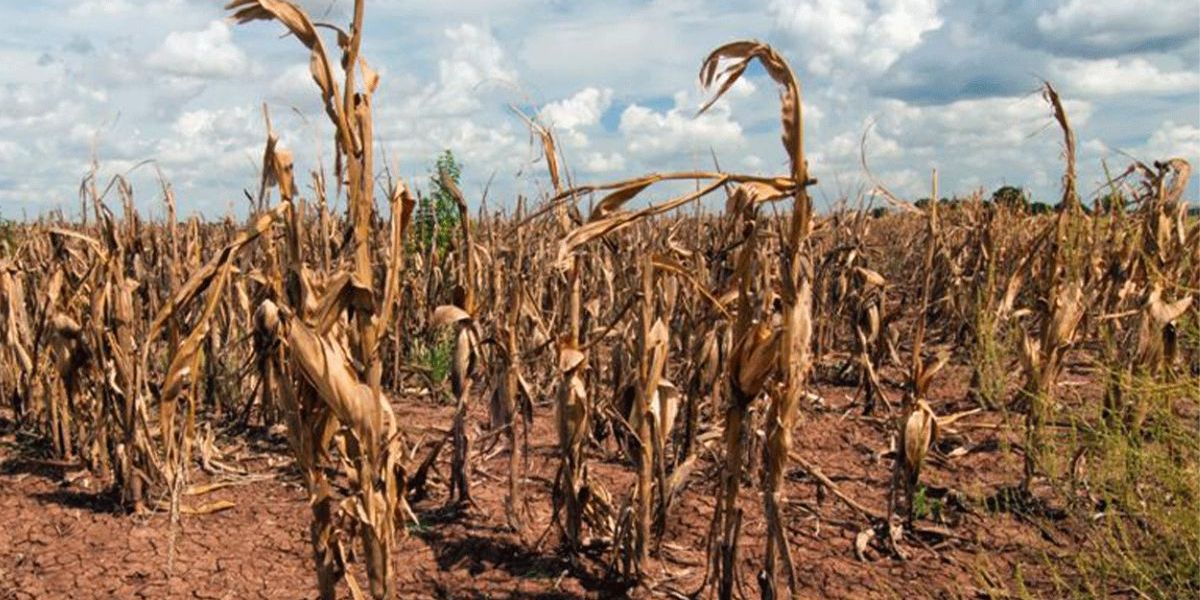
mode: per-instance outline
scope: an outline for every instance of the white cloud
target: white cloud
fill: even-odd
[[[765,162],[759,156],[752,154],[747,154],[742,159],[742,165],[751,171],[757,172],[761,170]]]
[[[917,46],[923,34],[941,27],[943,22],[939,14],[936,0],[884,0],[871,4],[864,0],[772,0],[769,9],[779,28],[791,36],[810,70],[818,75],[830,75],[836,70],[864,68],[875,74],[882,73],[906,52]]]
[[[867,160],[875,177],[893,192],[912,199],[929,195],[930,171],[937,169],[943,195],[966,194],[979,187],[989,190],[1007,183],[1031,188],[1039,198],[1055,198],[1058,192],[1057,175],[1061,168],[1062,138],[1048,105],[1037,93],[1021,97],[986,98],[962,100],[943,105],[917,105],[898,100],[884,100],[873,104],[866,120],[845,122],[819,136],[810,136],[810,168],[822,184],[820,189],[831,194],[851,193],[860,184],[870,185],[862,173],[860,158],[862,134],[871,125],[866,144]],[[1090,102],[1066,99],[1065,107],[1077,133],[1084,139],[1096,107]],[[1081,181],[1086,187],[1096,179],[1098,163],[1080,162]]]
[[[392,109],[376,113],[377,133],[386,150],[389,160],[400,165],[402,172],[424,174],[437,154],[449,148],[466,167],[465,183],[482,186],[494,171],[499,185],[509,185],[508,179],[520,168],[523,158],[532,158],[532,149],[523,143],[527,138],[526,131],[516,129],[512,117],[499,112],[489,119],[474,115],[448,117],[433,115],[403,115]]]
[[[624,170],[626,163],[624,156],[617,152],[606,154],[599,152],[593,152],[588,154],[584,157],[583,164],[583,170],[588,173],[597,174],[614,172]]]
[[[269,85],[271,95],[291,102],[295,102],[305,98],[314,100],[319,98],[318,88],[312,77],[309,63],[305,62],[290,65],[276,76]]]
[[[613,93],[609,88],[600,89],[588,86],[569,98],[547,104],[539,111],[539,115],[545,124],[554,128],[555,133],[574,147],[584,147],[588,145],[588,138],[585,130],[598,124],[601,118],[611,105]]]
[[[246,158],[257,150],[261,155],[261,148],[264,138],[257,130],[261,121],[261,115],[247,107],[233,107],[226,109],[199,109],[185,112],[179,116],[171,126],[171,135],[163,138],[157,147],[157,158],[165,164],[193,174],[197,170],[207,170],[214,164],[226,168],[251,164]]]
[[[28,156],[28,151],[12,141],[0,140],[0,161],[8,163]]]
[[[1158,43],[1166,43],[1183,38],[1195,38],[1200,17],[1200,5],[1193,1],[1167,0],[1147,0],[1139,2],[1129,2],[1125,0],[1069,0],[1054,9],[1043,12],[1036,19],[1036,27],[1052,45],[1088,52],[1106,53],[1136,49]]]
[[[444,86],[449,89],[466,91],[488,80],[514,81],[517,73],[508,65],[502,49],[490,31],[468,23],[464,23],[456,27],[445,30],[445,34],[453,49],[450,58],[439,61],[439,75]]]
[[[74,124],[94,117],[99,109],[108,99],[108,94],[103,90],[91,86],[83,82],[73,81],[64,73],[44,73],[45,79],[36,83],[22,84],[11,84],[0,86],[0,106],[6,107],[0,114],[0,137],[18,138],[28,134],[38,135],[34,143],[49,143],[47,132],[70,127]]]
[[[472,200],[494,172],[491,197],[504,204],[522,192],[531,199],[547,188],[539,145],[506,105],[532,106],[555,128],[569,168],[591,181],[711,165],[710,147],[726,169],[765,173],[786,171],[786,157],[780,145],[777,87],[756,68],[707,114],[692,118],[703,98],[695,86],[697,64],[711,49],[735,36],[768,40],[791,62],[804,84],[806,147],[821,199],[853,191],[862,175],[857,152],[866,123],[877,120],[867,146],[873,172],[900,194],[927,195],[930,169],[937,167],[946,194],[1007,183],[1029,187],[1039,199],[1058,197],[1063,142],[1046,106],[1035,92],[1039,75],[1058,84],[1079,137],[1081,189],[1103,178],[1098,160],[1117,147],[1144,160],[1182,154],[1197,164],[1199,5],[1192,1],[1149,0],[1135,5],[1109,0],[946,2],[939,0],[721,0],[659,0],[637,3],[549,3],[542,0],[468,0],[450,7],[397,0],[370,1],[364,54],[383,76],[374,103],[378,163],[422,185],[435,154],[450,147],[465,165],[463,187]],[[102,169],[110,173],[156,157],[179,192],[181,211],[211,211],[255,184],[264,131],[259,105],[269,102],[274,128],[296,155],[298,173],[314,167],[321,148],[328,168],[331,131],[307,69],[306,53],[276,25],[261,23],[234,27],[218,0],[58,0],[51,2],[0,2],[0,18],[17,23],[1,50],[0,101],[0,207],[6,215],[75,203],[76,189],[97,137]],[[315,19],[345,26],[352,1],[301,0]],[[140,206],[157,207],[152,169],[132,173]]]
[[[801,104],[803,115],[806,125],[811,126],[819,125],[824,120],[825,112],[817,105],[803,99]]]
[[[76,0],[67,12],[70,17],[89,18],[89,19],[123,17],[132,12],[137,12],[141,18],[151,14],[158,16],[179,16],[181,9],[186,9],[186,4],[196,0]]]
[[[72,6],[68,13],[70,16],[83,18],[101,15],[115,15],[127,12],[134,8],[132,4],[127,0],[83,0]]]
[[[679,49],[686,44],[673,29],[651,19],[621,18],[576,22],[560,22],[551,27],[536,28],[520,41],[519,58],[531,76],[531,80],[545,83],[573,81],[581,71],[588,74],[589,80],[620,88],[636,82],[661,91],[659,73],[670,69],[685,56],[688,70],[696,68],[691,63],[699,61],[702,56],[698,52],[691,55]]]
[[[416,100],[421,105],[415,108],[422,112],[444,115],[462,114],[480,108],[482,95],[499,87],[514,85],[517,81],[517,73],[508,63],[503,50],[489,30],[467,23],[443,30],[450,54],[438,61],[438,79],[436,84],[430,84]]]
[[[861,132],[846,131],[817,146],[811,157],[811,168],[819,170],[827,168],[834,170],[853,170],[861,160],[861,155],[864,148]],[[897,140],[881,134],[877,128],[872,128],[867,135],[865,147],[869,159],[873,161],[898,158],[903,154],[903,148]]]
[[[452,123],[444,129],[435,130],[429,137],[435,144],[439,142],[452,149],[467,162],[479,165],[496,165],[510,162],[513,155],[511,149],[516,146],[518,139],[511,126],[490,127],[478,124],[470,120],[461,120]]]
[[[865,50],[862,60],[870,68],[880,73],[889,67],[903,54],[919,44],[924,33],[941,27],[943,22],[938,13],[937,0],[883,0],[879,6],[879,14],[865,27],[861,41]]]
[[[48,209],[76,194],[78,183],[90,154],[95,130],[114,120],[116,109],[112,108],[114,95],[112,87],[94,79],[91,72],[79,73],[68,61],[60,60],[37,62],[37,53],[0,49],[0,61],[12,66],[0,80],[0,141],[0,163],[4,164],[4,174],[0,174],[0,210],[7,215],[20,214],[25,208]],[[128,139],[115,141],[112,149],[128,147]]]
[[[748,77],[740,77],[734,84],[727,93],[727,97],[734,99],[744,99],[753,96],[757,89],[757,85]]]
[[[376,97],[376,135],[387,151],[389,159],[402,165],[406,172],[423,172],[438,153],[449,148],[468,168],[464,188],[469,195],[477,192],[492,174],[504,185],[521,166],[521,159],[530,153],[523,151],[524,131],[517,131],[514,117],[507,110],[507,103],[515,102],[519,76],[503,48],[488,28],[468,23],[461,23],[443,29],[435,78],[425,78],[410,72],[384,72],[380,90]]]
[[[619,130],[624,137],[630,153],[647,158],[683,153],[706,152],[711,148],[727,151],[744,146],[745,142],[741,125],[732,119],[730,108],[725,102],[718,102],[705,113],[694,117],[695,107],[687,102],[688,94],[681,92],[674,96],[675,106],[664,113],[633,103],[622,112],[620,119]]]
[[[1150,136],[1141,152],[1141,158],[1148,160],[1160,160],[1176,157],[1182,157],[1193,165],[1200,164],[1200,127],[1193,123],[1178,124],[1172,121],[1166,121]]]
[[[961,100],[944,105],[920,106],[893,100],[884,102],[884,110],[879,122],[884,133],[891,133],[894,138],[903,140],[906,146],[921,146],[970,149],[973,145],[981,150],[990,146],[1004,145],[1013,147],[1021,145],[1032,136],[1050,131],[1049,135],[1058,136],[1056,125],[1052,124],[1050,106],[1036,93],[1020,98],[1002,97]],[[1076,130],[1087,123],[1093,111],[1093,106],[1089,101],[1064,99],[1064,107],[1073,126]],[[973,152],[982,161],[988,161],[987,151]]]
[[[145,60],[149,66],[174,75],[204,78],[229,78],[244,74],[249,67],[249,60],[243,51],[234,44],[229,26],[224,21],[214,20],[204,29],[197,31],[175,31],[168,34],[160,46]]]
[[[1050,62],[1050,69],[1055,75],[1054,82],[1063,84],[1066,90],[1089,96],[1101,96],[1131,94],[1179,93],[1200,91],[1200,73],[1192,71],[1165,71],[1141,56],[1127,59],[1108,58],[1096,60],[1058,59]]]

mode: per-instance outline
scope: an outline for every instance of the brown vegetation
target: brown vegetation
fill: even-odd
[[[1170,597],[1200,592],[1196,419],[1200,389],[1200,224],[1188,220],[1182,196],[1191,168],[1181,159],[1132,166],[1090,212],[1076,190],[1073,133],[1056,91],[1047,83],[1045,96],[1065,136],[1066,172],[1060,211],[1040,217],[977,197],[919,207],[877,189],[898,211],[877,219],[861,208],[816,215],[808,191],[799,84],[783,57],[761,42],[735,42],[718,48],[701,63],[700,80],[716,100],[757,60],[780,87],[782,139],[789,170],[773,178],[722,172],[655,173],[625,181],[568,187],[551,130],[526,119],[542,146],[555,192],[532,209],[469,216],[467,199],[446,172],[440,178],[458,205],[461,227],[451,247],[412,252],[407,238],[415,200],[402,181],[386,180],[386,212],[375,198],[371,104],[378,77],[359,53],[364,13],[359,0],[349,31],[336,30],[337,62],[305,12],[283,0],[236,0],[228,6],[237,21],[277,20],[310,52],[312,73],[336,136],[335,193],[346,200],[346,215],[329,214],[323,172],[313,173],[316,208],[297,190],[291,157],[268,127],[259,191],[246,224],[178,222],[166,183],[167,220],[148,224],[132,207],[132,188],[119,176],[102,191],[94,175],[80,187],[91,221],[52,219],[15,226],[15,247],[0,260],[0,376],[9,433],[26,442],[8,458],[91,473],[124,512],[167,515],[169,578],[180,552],[193,561],[182,516],[231,510],[233,501],[196,505],[192,499],[247,476],[226,448],[282,431],[309,508],[308,541],[319,597],[388,598],[410,592],[407,534],[461,536],[464,524],[500,518],[490,555],[520,551],[531,570],[541,556],[562,556],[573,579],[597,578],[592,594],[745,597],[748,564],[762,598],[801,597],[829,587],[808,579],[823,556],[955,573],[917,585],[918,595],[1132,595]],[[1067,561],[1035,560],[997,579],[980,539],[1009,517],[1036,538],[1090,539]],[[800,520],[853,532],[853,542],[796,545]],[[448,339],[449,387],[413,351]],[[696,182],[692,193],[629,206],[658,183]],[[725,211],[685,216],[678,210],[722,193]],[[702,555],[674,575],[665,565],[688,551]],[[0,587],[25,585],[0,566]],[[114,193],[124,209],[120,219],[109,208]],[[906,596],[902,581],[882,588]],[[848,387],[848,404],[829,394]],[[760,505],[743,501],[757,487]]]

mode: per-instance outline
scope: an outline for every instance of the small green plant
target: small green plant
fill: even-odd
[[[919,485],[913,499],[913,516],[914,520],[919,520],[929,518],[936,520],[940,518],[944,510],[943,502],[939,499],[929,497],[927,488],[923,485]]]
[[[431,533],[432,529],[426,524],[419,521],[410,522],[406,525],[406,529],[409,535],[423,539]]]
[[[449,374],[453,358],[454,340],[448,332],[439,331],[430,342],[420,338],[414,339],[408,359],[409,363],[420,369],[426,370],[434,382],[439,384],[445,381]]]
[[[926,518],[930,513],[930,506],[929,500],[926,495],[927,491],[925,485],[919,485],[913,499],[913,505],[912,510],[914,519],[918,520]]]

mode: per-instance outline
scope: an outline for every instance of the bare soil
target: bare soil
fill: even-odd
[[[46,598],[316,598],[308,535],[310,512],[300,477],[293,469],[283,437],[263,431],[219,437],[223,463],[242,473],[196,471],[193,483],[229,482],[228,486],[183,498],[184,509],[205,509],[227,500],[233,508],[207,514],[184,514],[175,528],[165,510],[146,515],[124,514],[104,492],[104,484],[76,466],[39,459],[37,447],[7,419],[0,417],[0,600]],[[785,489],[793,555],[804,596],[817,598],[962,598],[1016,593],[1021,586],[1034,596],[1054,596],[1053,577],[1063,575],[1082,542],[1081,529],[1064,519],[1015,513],[988,499],[1020,481],[1022,457],[1012,445],[1019,437],[993,412],[962,418],[922,475],[931,507],[938,508],[898,545],[908,559],[901,559],[877,541],[868,544],[861,561],[855,542],[871,523],[798,467],[792,470]],[[557,468],[552,405],[537,405],[524,493],[526,527],[517,534],[505,528],[504,509],[508,458],[502,444],[476,443],[475,506],[462,512],[445,510],[445,485],[435,477],[428,497],[414,506],[422,524],[407,526],[395,557],[398,598],[558,598],[679,597],[699,589],[706,575],[705,556],[717,471],[709,451],[668,518],[666,533],[641,584],[634,585],[612,574],[610,551],[597,547],[571,562],[558,548],[559,536],[551,524],[550,488]],[[795,434],[796,453],[825,473],[843,493],[877,514],[885,512],[891,471],[885,417],[860,417],[858,407],[848,410],[854,387],[824,386],[814,390],[822,399],[807,406]],[[756,566],[761,564],[765,527],[757,485],[757,464],[744,484],[741,560],[742,593],[757,598]],[[590,473],[620,504],[632,488],[633,471],[608,441],[592,451]],[[419,399],[396,401],[396,414],[407,427],[446,427],[453,408]],[[950,368],[931,398],[942,416],[969,409],[964,368]],[[1093,392],[1066,375],[1072,394]],[[486,421],[482,402],[476,403],[477,424]]]

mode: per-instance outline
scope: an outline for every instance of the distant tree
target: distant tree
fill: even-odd
[[[0,257],[6,257],[10,255],[16,247],[17,229],[17,224],[13,221],[0,216]]]
[[[922,210],[930,206],[930,198],[926,197],[917,200],[912,204],[916,207]],[[951,199],[943,197],[938,200],[939,206],[948,206],[956,203],[958,201],[952,201]]]
[[[444,252],[453,240],[455,231],[459,224],[459,213],[454,199],[448,188],[442,182],[441,174],[443,170],[455,184],[459,184],[461,176],[461,165],[450,150],[446,148],[437,158],[429,176],[429,194],[420,195],[414,221],[416,242],[420,251],[427,251],[432,243],[438,252]]]
[[[992,202],[997,205],[1006,207],[1024,212],[1028,209],[1029,202],[1026,193],[1019,187],[1005,185],[994,191],[991,198]]]
[[[1048,214],[1052,212],[1053,208],[1049,204],[1042,202],[1033,202],[1029,204],[1029,212],[1035,215]]]
[[[889,214],[889,209],[885,206],[879,206],[871,209],[870,213],[872,218],[877,219],[883,218]]]
[[[1102,196],[1097,199],[1097,209],[1101,212],[1107,214],[1113,212],[1114,208],[1120,209],[1122,211],[1126,208],[1126,203],[1122,194],[1118,191],[1112,191]]]
[[[1078,210],[1087,215],[1091,215],[1094,214],[1093,207],[1081,202],[1077,206]],[[1057,202],[1050,209],[1055,213],[1062,212],[1068,205],[1061,202]]]

